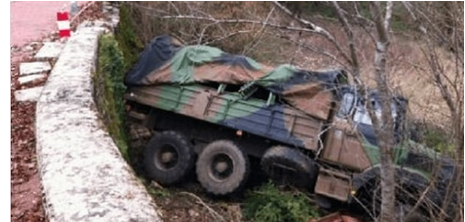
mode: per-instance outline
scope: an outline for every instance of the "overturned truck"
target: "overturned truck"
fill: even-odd
[[[199,45],[193,46],[184,46],[168,36],[161,36],[154,39],[144,51],[135,67],[127,74],[126,81],[128,91],[125,97],[130,108],[128,115],[138,119],[155,133],[144,151],[144,167],[148,177],[166,186],[179,182],[195,169],[198,180],[207,192],[217,195],[226,195],[236,192],[245,184],[250,170],[249,158],[260,158],[263,170],[274,180],[289,183],[312,192],[321,199],[359,204],[376,215],[379,190],[380,154],[375,133],[365,104],[371,102],[377,114],[382,113],[377,91],[370,92],[366,99],[360,97],[356,89],[348,84],[346,73],[342,70],[316,72],[299,69],[290,65],[271,67],[259,63],[245,56],[232,55],[213,47]],[[396,145],[393,159],[397,170],[399,205],[409,209],[413,206],[419,206],[417,212],[428,206],[440,206],[445,186],[450,182],[453,168],[449,161],[438,156],[432,151],[402,139],[407,100],[399,96],[392,98],[392,114],[395,124]],[[438,169],[439,180],[432,181],[433,169]],[[420,198],[421,204],[416,204]]]

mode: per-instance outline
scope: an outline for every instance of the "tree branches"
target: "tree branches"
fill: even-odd
[[[313,23],[307,20],[302,19],[295,15],[288,9],[287,8],[276,1],[274,1],[274,4],[278,6],[281,10],[294,19],[306,27],[307,27],[315,33],[323,36],[324,37],[335,46],[340,55],[342,56],[344,60],[350,64],[354,63],[351,59],[336,40],[333,35],[328,32],[328,31],[321,27],[316,25]]]

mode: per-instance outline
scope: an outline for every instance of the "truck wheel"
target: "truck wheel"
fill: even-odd
[[[219,140],[209,144],[200,154],[196,164],[196,170],[198,179],[202,186],[210,193],[217,195],[227,195],[233,193],[241,188],[245,183],[247,179],[249,171],[249,164],[247,156],[233,143],[227,140]]]
[[[262,168],[268,175],[274,181],[281,184],[289,184],[301,188],[305,188],[312,192],[313,192],[318,171],[317,165],[308,157],[299,151],[297,150],[282,146],[275,146],[267,150],[262,158],[261,163]]]
[[[396,207],[396,214],[397,212],[396,219],[397,221],[408,222],[425,222],[429,221],[428,219],[421,214],[418,210],[412,211],[413,206],[409,204],[398,204]]]
[[[154,135],[144,150],[144,167],[148,177],[164,185],[168,185],[176,183],[183,179],[193,166],[195,156],[193,150],[189,144],[187,139],[180,133],[173,131],[163,131],[165,132],[158,133]]]
[[[401,185],[400,183],[399,187],[402,187],[402,189],[396,188],[396,201],[395,205],[396,209],[395,221],[410,222],[423,222],[430,221],[428,213],[420,209],[415,209],[413,212],[412,209],[416,202],[416,198],[417,194],[412,193],[411,191],[407,191],[407,186]],[[358,191],[357,197],[360,202],[357,204],[362,204],[362,209],[372,217],[379,218],[381,207],[381,183],[379,178],[374,178],[365,185],[367,186]]]

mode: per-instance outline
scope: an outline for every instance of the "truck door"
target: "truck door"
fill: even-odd
[[[354,115],[357,99],[354,93],[349,91],[344,94],[338,111],[334,116],[330,125],[322,153],[321,158],[326,161],[343,166],[343,167],[352,169],[358,171],[362,171],[371,165],[370,161],[362,145],[361,137],[356,127],[350,122],[353,115]]]

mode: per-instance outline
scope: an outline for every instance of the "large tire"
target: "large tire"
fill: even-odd
[[[400,222],[426,222],[431,221],[428,218],[421,214],[422,213],[418,210],[412,210],[413,206],[409,204],[398,204],[396,207],[396,220]]]
[[[242,152],[240,148],[230,141],[226,140],[220,140],[210,143],[201,153],[197,161],[196,166],[197,177],[203,188],[209,193],[222,196],[231,194],[241,189],[247,180],[250,169],[247,156]]]
[[[394,215],[394,221],[401,222],[424,222],[431,221],[428,214],[421,209],[418,208],[422,206],[421,205],[417,208],[413,210],[413,207],[416,203],[416,199],[419,194],[418,192],[414,192],[408,188],[407,190],[407,185],[404,184],[398,184],[396,190],[396,215]],[[381,183],[379,177],[377,177],[368,182],[364,187],[357,192],[357,197],[360,202],[358,203],[363,205],[362,207],[364,212],[369,214],[369,217],[373,218],[379,218],[381,206]],[[400,183],[400,181],[395,182]]]
[[[318,172],[318,168],[315,162],[298,150],[282,146],[275,146],[267,150],[262,158],[261,163],[262,168],[268,175],[271,179],[280,184],[292,185],[300,188],[307,189],[311,192],[313,192]]]
[[[148,178],[152,179],[164,185],[169,185],[174,184],[182,180],[191,170],[194,164],[195,154],[187,139],[180,133],[173,131],[165,131],[160,133],[156,133],[149,142],[144,151],[144,168],[147,174]]]

